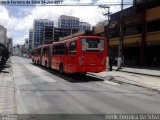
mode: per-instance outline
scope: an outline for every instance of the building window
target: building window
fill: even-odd
[[[147,8],[149,9],[160,5],[160,0],[149,0],[147,4]]]
[[[130,35],[137,34],[141,33],[141,25],[137,25],[133,26],[127,27],[124,29],[124,35]]]
[[[147,32],[149,32],[160,31],[160,20],[153,20],[155,21],[148,22],[147,25]]]
[[[145,4],[138,4],[137,7],[137,13],[144,11],[146,8]]]
[[[111,31],[110,34],[110,38],[114,38],[119,36],[119,30],[113,30],[115,31]]]
[[[136,6],[131,6],[133,7],[128,8],[123,11],[123,15],[124,17],[131,16],[136,14]]]

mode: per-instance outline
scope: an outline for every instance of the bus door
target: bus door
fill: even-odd
[[[77,46],[77,45],[76,41],[71,41],[69,45],[69,50],[67,62],[67,69],[68,67],[67,71],[73,73],[71,72],[75,72],[76,64],[76,60],[77,62],[76,58],[77,50],[76,52],[77,48],[76,50]]]
[[[105,52],[106,53],[104,49],[105,47],[104,48],[105,41],[97,38],[81,38],[80,42],[81,41],[82,56],[81,54],[80,59],[80,65],[92,66],[96,66],[105,65],[106,61],[106,56]]]
[[[48,67],[50,67],[51,69],[52,61],[52,45],[49,45],[49,58]]]
[[[45,53],[45,66],[48,67],[49,67],[49,60],[50,54],[49,47],[51,46],[47,46]]]

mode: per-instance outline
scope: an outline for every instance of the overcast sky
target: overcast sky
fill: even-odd
[[[57,21],[59,16],[62,15],[67,15],[74,16],[80,18],[80,20],[87,22],[88,22],[93,26],[97,24],[97,23],[105,20],[107,18],[101,14],[105,12],[104,10],[99,8],[96,6],[50,6],[14,6],[4,5],[0,5],[0,25],[2,25],[7,28],[7,36],[9,37],[13,37],[14,41],[14,45],[18,44],[22,44],[24,43],[24,39],[29,37],[29,29],[32,28],[33,28],[33,20],[36,19],[47,19],[54,20],[55,24],[56,27],[57,25]],[[76,4],[83,3],[107,3],[105,4],[112,2],[119,2],[122,0],[65,0],[63,1],[71,4],[76,3]],[[111,12],[113,13],[120,10],[120,6],[112,6],[111,8]],[[124,0],[124,2],[128,2],[132,3],[132,0]]]

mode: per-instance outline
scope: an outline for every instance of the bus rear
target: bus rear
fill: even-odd
[[[80,72],[100,72],[105,71],[106,67],[106,58],[107,52],[106,43],[106,39],[104,37],[90,36],[80,36],[78,39],[79,46],[77,46],[77,50],[79,51],[78,54],[79,57],[77,63],[78,64],[77,71]]]

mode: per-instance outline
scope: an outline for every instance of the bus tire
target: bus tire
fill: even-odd
[[[45,61],[45,67],[47,67],[47,61]]]
[[[59,67],[59,70],[60,74],[64,74],[64,70],[62,62]]]
[[[33,60],[33,64],[37,65],[36,64],[36,60]]]
[[[37,65],[40,65],[39,60],[37,61]]]

